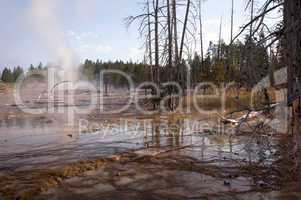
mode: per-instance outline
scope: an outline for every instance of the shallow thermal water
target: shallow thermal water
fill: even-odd
[[[248,136],[234,136],[218,133],[219,127],[214,126],[209,129],[210,125],[206,122],[193,119],[181,119],[172,122],[164,117],[159,120],[143,120],[127,121],[126,125],[115,124],[111,124],[111,129],[107,130],[106,137],[103,137],[104,131],[85,134],[79,141],[100,139],[104,143],[109,142],[117,147],[126,145],[129,150],[136,149],[135,153],[139,155],[152,156],[169,151],[164,159],[155,159],[143,162],[115,163],[109,163],[95,171],[91,171],[65,181],[58,187],[38,195],[37,199],[172,199],[270,199],[274,199],[280,195],[276,192],[265,193],[255,192],[254,188],[264,184],[260,177],[256,180],[250,176],[239,175],[238,169],[242,166],[257,163],[264,165],[269,165],[273,162],[274,145],[278,142],[266,137],[257,138]],[[186,168],[191,162],[199,162],[202,169]],[[222,175],[218,175],[211,171],[211,167],[219,167]],[[180,167],[182,162],[184,169]],[[126,132],[118,131],[119,130],[126,130]]]
[[[166,118],[157,119],[131,120],[117,120],[114,122],[108,122],[104,121],[94,130],[89,132],[85,131],[79,132],[77,128],[67,128],[59,125],[44,118],[34,118],[36,119],[8,120],[0,120],[0,170],[18,170],[48,167],[61,165],[75,161],[92,159],[97,157],[114,155],[131,150],[141,150],[137,153],[145,154],[152,153],[174,148],[186,147],[182,150],[176,153],[188,156],[208,162],[213,162],[216,164],[226,164],[225,158],[240,160],[251,163],[260,161],[269,162],[269,158],[273,153],[272,141],[268,138],[258,138],[233,136],[217,132],[218,127],[214,127],[213,121],[211,125],[204,121],[200,121],[193,119],[183,119],[171,122]]]
[[[292,142],[269,136],[265,134],[243,135],[235,135],[232,128],[219,126],[215,120],[186,117],[168,116],[140,119],[129,118],[133,116],[138,116],[135,109],[130,109],[121,115],[129,119],[117,119],[119,117],[96,113],[90,115],[76,116],[75,119],[88,119],[83,128],[78,124],[74,126],[66,126],[66,116],[54,113],[36,116],[23,114],[13,103],[12,96],[0,96],[0,157],[0,176],[3,177],[0,184],[18,192],[20,188],[25,190],[36,184],[36,177],[48,179],[42,175],[44,171],[61,169],[68,164],[97,159],[127,152],[133,152],[139,157],[155,157],[147,161],[122,163],[116,162],[108,163],[99,169],[84,173],[79,177],[63,180],[58,188],[53,188],[38,195],[36,199],[278,199],[296,199],[297,195],[292,198],[283,198],[282,194],[292,196],[293,192],[272,191],[260,192],[256,189],[269,188],[270,180],[274,178],[274,174],[269,174],[276,160],[282,157],[288,161],[289,172],[283,175],[290,174],[294,177],[291,166],[299,166],[294,162],[290,162],[298,156],[299,148],[296,142],[301,140],[292,138]],[[47,107],[47,99],[38,98],[42,101],[38,104],[33,101],[45,90],[38,87],[33,95],[35,88],[30,85],[24,92],[29,105],[35,108]],[[126,100],[125,95],[119,93],[106,99],[104,103],[106,111],[125,105]],[[69,106],[82,106],[87,104],[89,95],[81,91],[76,97],[75,103]],[[296,183],[294,187],[287,187],[294,191],[301,191],[296,186],[301,185]],[[67,108],[64,103],[53,107],[58,108]],[[0,192],[7,193],[6,189],[0,188]],[[252,166],[258,166],[263,168],[257,169]],[[162,153],[163,157],[155,158]]]

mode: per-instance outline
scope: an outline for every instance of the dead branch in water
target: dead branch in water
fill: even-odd
[[[223,124],[230,124],[235,127],[235,132],[237,133],[241,132],[241,126],[245,123],[247,123],[249,128],[251,128],[253,132],[257,132],[259,127],[264,127],[262,123],[256,124],[255,127],[251,126],[248,122],[253,119],[258,118],[258,117],[267,113],[270,113],[271,109],[273,109],[276,107],[282,105],[279,103],[275,103],[277,104],[270,105],[258,110],[254,110],[249,108],[245,110],[235,111],[230,114],[246,111],[248,112],[244,115],[235,119],[231,118],[227,118],[218,113],[217,114]]]

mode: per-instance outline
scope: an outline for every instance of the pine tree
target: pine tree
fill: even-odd
[[[24,73],[23,69],[19,66],[15,68],[14,69],[12,73],[13,79],[13,81],[15,81]]]
[[[5,68],[2,73],[1,81],[2,80],[4,82],[13,82],[14,80],[14,78],[12,73],[10,69],[9,68]]]
[[[201,66],[202,64],[200,56],[196,53],[195,53],[194,57],[191,62],[190,60],[191,73],[192,79],[192,83],[195,84],[200,81],[201,70]]]
[[[29,68],[30,73],[31,72],[35,70],[35,68],[33,64],[31,64]]]
[[[43,66],[41,62],[40,62],[37,68],[38,70],[42,70],[43,68]]]

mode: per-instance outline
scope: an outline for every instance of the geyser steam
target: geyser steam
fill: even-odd
[[[69,80],[75,80],[78,63],[75,55],[73,51],[68,44],[64,33],[61,29],[58,17],[59,1],[57,0],[31,0],[29,12],[30,20],[33,27],[35,31],[38,35],[42,41],[44,46],[48,51],[55,64],[63,68],[65,72],[68,76],[62,78]]]

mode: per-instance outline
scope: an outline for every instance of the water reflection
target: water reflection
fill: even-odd
[[[159,151],[186,147],[173,153],[186,156],[207,162],[211,162],[217,165],[229,165],[234,160],[241,162],[247,161],[250,164],[270,161],[269,159],[272,154],[270,149],[274,148],[267,138],[263,138],[233,135],[231,131],[226,127],[221,128],[216,122],[212,122],[184,117],[162,117],[139,120],[135,119],[108,121],[104,121],[98,126],[90,122],[91,126],[86,130],[80,133],[75,129],[65,132],[66,128],[62,127],[58,127],[54,124],[48,123],[46,118],[24,119],[11,119],[1,120],[1,130],[7,129],[6,134],[1,134],[0,138],[8,141],[0,146],[0,162],[7,167],[15,166],[21,163],[25,165],[34,159],[35,161],[44,160],[47,164],[47,155],[51,158],[56,157],[56,162],[52,160],[52,164],[61,164],[79,159],[91,159],[131,150],[142,149],[154,149]],[[27,126],[27,131],[29,134],[25,138]],[[17,160],[15,155],[19,155]]]
[[[186,119],[170,119],[152,120],[152,126],[151,133],[147,132],[146,134],[151,134],[150,137],[145,137],[144,140],[145,146],[151,148],[163,148],[168,147],[170,148],[187,147],[177,153],[205,161],[215,162],[215,164],[223,165],[228,161],[238,160],[241,164],[245,163],[250,165],[257,164],[268,165],[273,162],[275,147],[278,143],[277,139],[262,135],[242,136],[233,135],[231,131],[227,132],[229,127],[220,127],[215,125],[211,127],[210,132],[206,132],[199,129],[195,129],[195,127],[200,127],[207,122],[184,118]]]

